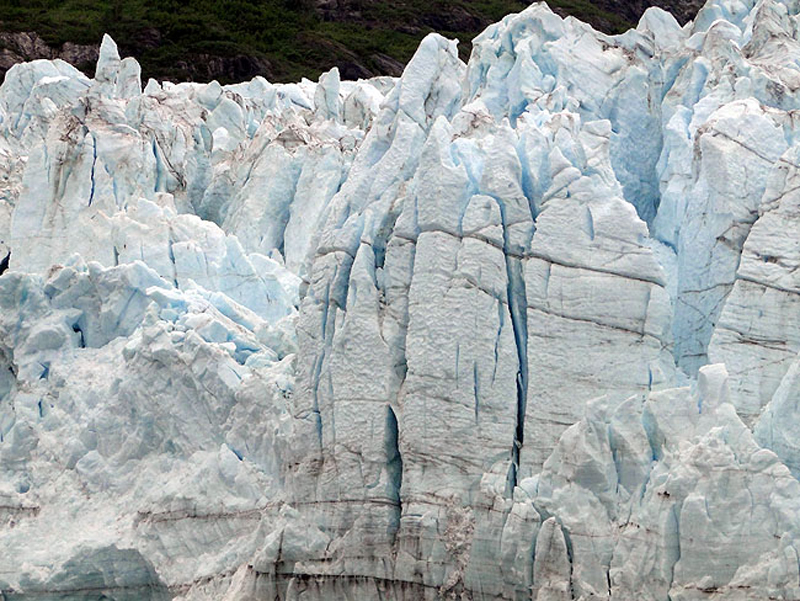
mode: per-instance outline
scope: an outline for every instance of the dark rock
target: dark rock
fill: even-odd
[[[6,71],[16,63],[42,59],[54,59],[59,58],[75,65],[95,64],[99,54],[99,45],[85,45],[66,42],[59,47],[53,47],[47,44],[43,38],[34,32],[0,32],[0,76],[4,77]]]
[[[377,53],[370,56],[371,61],[376,67],[379,74],[394,76],[400,76],[404,69],[405,65],[401,62],[385,54]]]
[[[436,13],[426,13],[421,16],[421,23],[426,26],[436,31],[473,31],[485,28],[488,24],[485,20],[469,12],[462,7],[454,6],[450,10]]]
[[[341,78],[347,80],[368,79],[378,74],[376,73],[366,67],[361,63],[347,60],[337,62],[337,66],[340,72]]]
[[[228,57],[205,54],[196,54],[176,63],[176,69],[184,73],[186,79],[196,81],[205,81],[218,80],[226,82],[231,81],[242,81],[250,79],[258,75],[271,79],[273,74],[272,66],[266,59],[243,54]]]
[[[693,18],[704,4],[705,0],[595,0],[594,4],[605,11],[619,16],[632,23],[636,23],[648,7],[657,6],[673,14],[680,23],[684,24]]]

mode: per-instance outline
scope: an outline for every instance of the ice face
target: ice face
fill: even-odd
[[[796,599],[800,594],[800,447],[798,429],[800,211],[798,207],[798,8],[794,2],[713,0],[684,28],[660,8],[648,10],[635,30],[609,37],[537,3],[489,28],[476,39],[469,64],[459,60],[456,43],[433,33],[425,38],[401,77],[348,82],[334,69],[314,81],[275,85],[261,78],[235,85],[141,82],[139,65],[104,37],[94,80],[61,61],[38,61],[13,67],[0,88],[0,415],[0,544],[0,591],[7,598],[133,598],[326,600],[331,599]]]

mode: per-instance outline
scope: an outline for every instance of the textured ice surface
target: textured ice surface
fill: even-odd
[[[647,11],[636,29],[612,38],[537,4],[490,27],[476,39],[469,64],[460,61],[455,41],[427,36],[400,78],[347,82],[333,69],[318,80],[277,86],[259,78],[235,85],[141,82],[139,66],[104,38],[94,80],[60,60],[13,66],[0,89],[0,464],[0,596],[10,599],[359,600],[751,600],[800,598],[800,143],[796,114],[800,106],[800,6],[792,0],[710,0],[694,22],[683,27],[659,8]]]

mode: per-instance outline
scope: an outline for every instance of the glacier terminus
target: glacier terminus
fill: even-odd
[[[648,9],[635,29],[612,37],[537,3],[483,31],[464,64],[453,41],[433,33],[424,39],[400,78],[343,81],[335,68],[314,81],[275,85],[260,77],[234,85],[142,81],[140,67],[105,36],[93,80],[60,59],[14,65],[0,88],[0,335],[0,596],[3,600],[458,601],[749,601],[800,600],[800,1],[796,0],[710,0],[685,27],[659,8]]]

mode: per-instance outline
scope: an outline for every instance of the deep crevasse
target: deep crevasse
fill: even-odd
[[[0,537],[0,589],[7,598],[84,598],[98,592],[114,599],[621,599],[796,599],[800,594],[800,453],[797,401],[800,363],[798,157],[794,110],[800,108],[796,1],[711,1],[684,29],[660,9],[649,9],[637,29],[612,38],[538,4],[487,29],[476,41],[469,64],[460,62],[454,42],[428,35],[401,77],[346,83],[334,69],[315,82],[273,85],[260,78],[238,85],[141,83],[139,66],[105,38],[94,81],[61,61],[37,61],[10,69],[0,93],[0,254],[11,260],[0,280]]]

